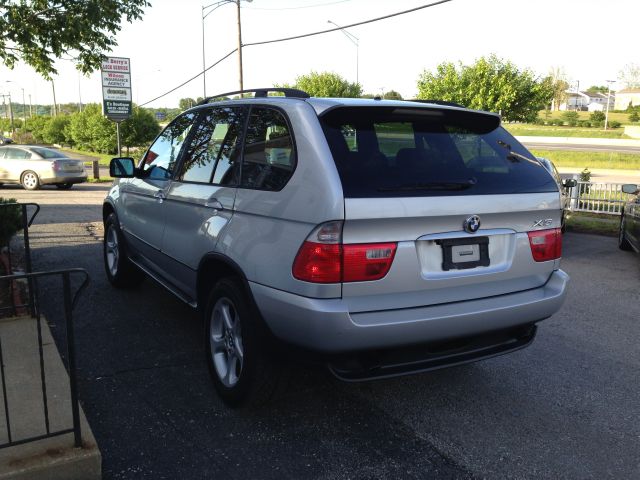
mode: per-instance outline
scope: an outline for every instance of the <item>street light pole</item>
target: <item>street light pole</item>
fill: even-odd
[[[608,120],[608,115],[609,111],[611,83],[615,83],[615,80],[606,80],[606,81],[608,85],[607,102],[606,107],[605,121],[604,128],[605,132],[607,130]]]
[[[236,0],[237,8],[237,13],[238,35],[238,47],[239,69],[239,83],[240,91],[244,91],[243,84],[243,70],[242,51],[242,47],[241,24],[241,17],[240,0]]]
[[[342,27],[329,19],[327,22],[339,28],[342,33],[356,46],[356,83],[359,84],[359,38],[347,31]]]

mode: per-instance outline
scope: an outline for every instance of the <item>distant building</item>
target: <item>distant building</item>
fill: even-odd
[[[567,101],[559,106],[559,110],[598,111],[603,111],[606,109],[607,101],[607,93],[595,93],[579,91],[567,91]],[[609,109],[613,109],[616,96],[612,91],[609,96]]]
[[[631,103],[632,106],[636,106],[640,105],[640,88],[630,88],[621,90],[616,93],[615,106],[615,110],[626,110]]]

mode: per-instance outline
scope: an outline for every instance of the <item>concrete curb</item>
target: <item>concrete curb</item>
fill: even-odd
[[[37,324],[35,319],[28,317],[15,317],[0,320],[0,336],[2,342],[7,398],[12,436],[14,441],[44,434],[45,430],[37,335]],[[72,433],[0,449],[0,480],[16,479],[25,480],[99,480],[101,476],[101,454],[85,416],[81,408],[80,417],[83,444],[81,448],[75,448]],[[72,427],[69,378],[45,318],[41,316],[43,355],[46,375],[47,401],[51,431],[65,430]],[[5,417],[0,415],[0,442],[8,442],[8,430]],[[0,411],[4,412],[5,406],[3,399],[0,395]]]

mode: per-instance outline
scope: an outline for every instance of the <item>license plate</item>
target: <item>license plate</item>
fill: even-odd
[[[488,237],[476,237],[472,238],[448,239],[439,240],[437,243],[441,246],[443,256],[442,269],[446,271],[454,269],[467,269],[490,265],[488,250],[489,241]]]

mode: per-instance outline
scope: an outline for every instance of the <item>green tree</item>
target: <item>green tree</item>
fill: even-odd
[[[607,93],[608,89],[606,85],[602,86],[592,85],[594,86],[590,86],[587,90],[588,93]]]
[[[120,129],[121,135],[121,143],[126,147],[128,155],[130,147],[139,147],[147,145],[157,136],[160,131],[160,127],[153,114],[150,110],[134,106],[132,116],[127,120],[121,123]]]
[[[55,59],[67,54],[72,55],[78,69],[84,73],[89,73],[99,68],[104,54],[117,45],[115,34],[120,31],[122,18],[132,22],[142,17],[143,8],[151,4],[146,0],[22,0],[18,1],[0,0],[0,57],[6,66],[12,69],[17,62],[24,61],[47,79],[57,71],[54,67]]]
[[[399,92],[392,90],[388,91],[383,94],[383,99],[396,100],[402,100],[403,98]]]
[[[553,85],[551,77],[538,80],[530,70],[520,70],[514,64],[492,56],[479,58],[473,65],[468,66],[446,62],[438,65],[435,72],[423,71],[418,80],[418,98],[448,101],[459,103],[469,108],[498,112],[508,121],[532,121],[537,117],[537,112],[549,104],[553,95]]]
[[[362,88],[360,84],[349,82],[336,73],[328,72],[317,72],[313,71],[306,75],[302,75],[297,77],[294,85],[284,85],[291,88],[297,88],[307,92],[312,96],[319,97],[350,98],[359,98],[362,92]]]
[[[606,116],[604,112],[600,111],[595,111],[590,114],[590,120],[593,121],[597,122],[604,121]]]
[[[627,65],[619,72],[618,77],[623,88],[640,88],[640,64],[631,63]]]
[[[567,90],[569,89],[569,85],[566,74],[562,67],[555,67],[550,70],[549,76],[553,92],[551,100],[552,100],[552,109],[557,111],[563,103],[566,103],[568,98]]]
[[[195,99],[188,97],[186,98],[181,98],[179,101],[179,109],[182,111],[186,110],[196,105],[197,103]]]
[[[64,144],[73,145],[73,140],[68,136],[67,131],[68,126],[72,118],[68,115],[60,115],[55,117],[50,118],[48,122],[46,122],[42,131],[42,139],[45,143],[54,144]]]
[[[103,116],[100,104],[87,104],[83,111],[72,115],[67,129],[65,133],[72,142],[80,149],[104,153],[115,153],[117,147],[116,130],[115,124]]]
[[[630,113],[628,118],[630,122],[636,122],[640,121],[640,115],[637,110],[636,112],[635,110]]]

